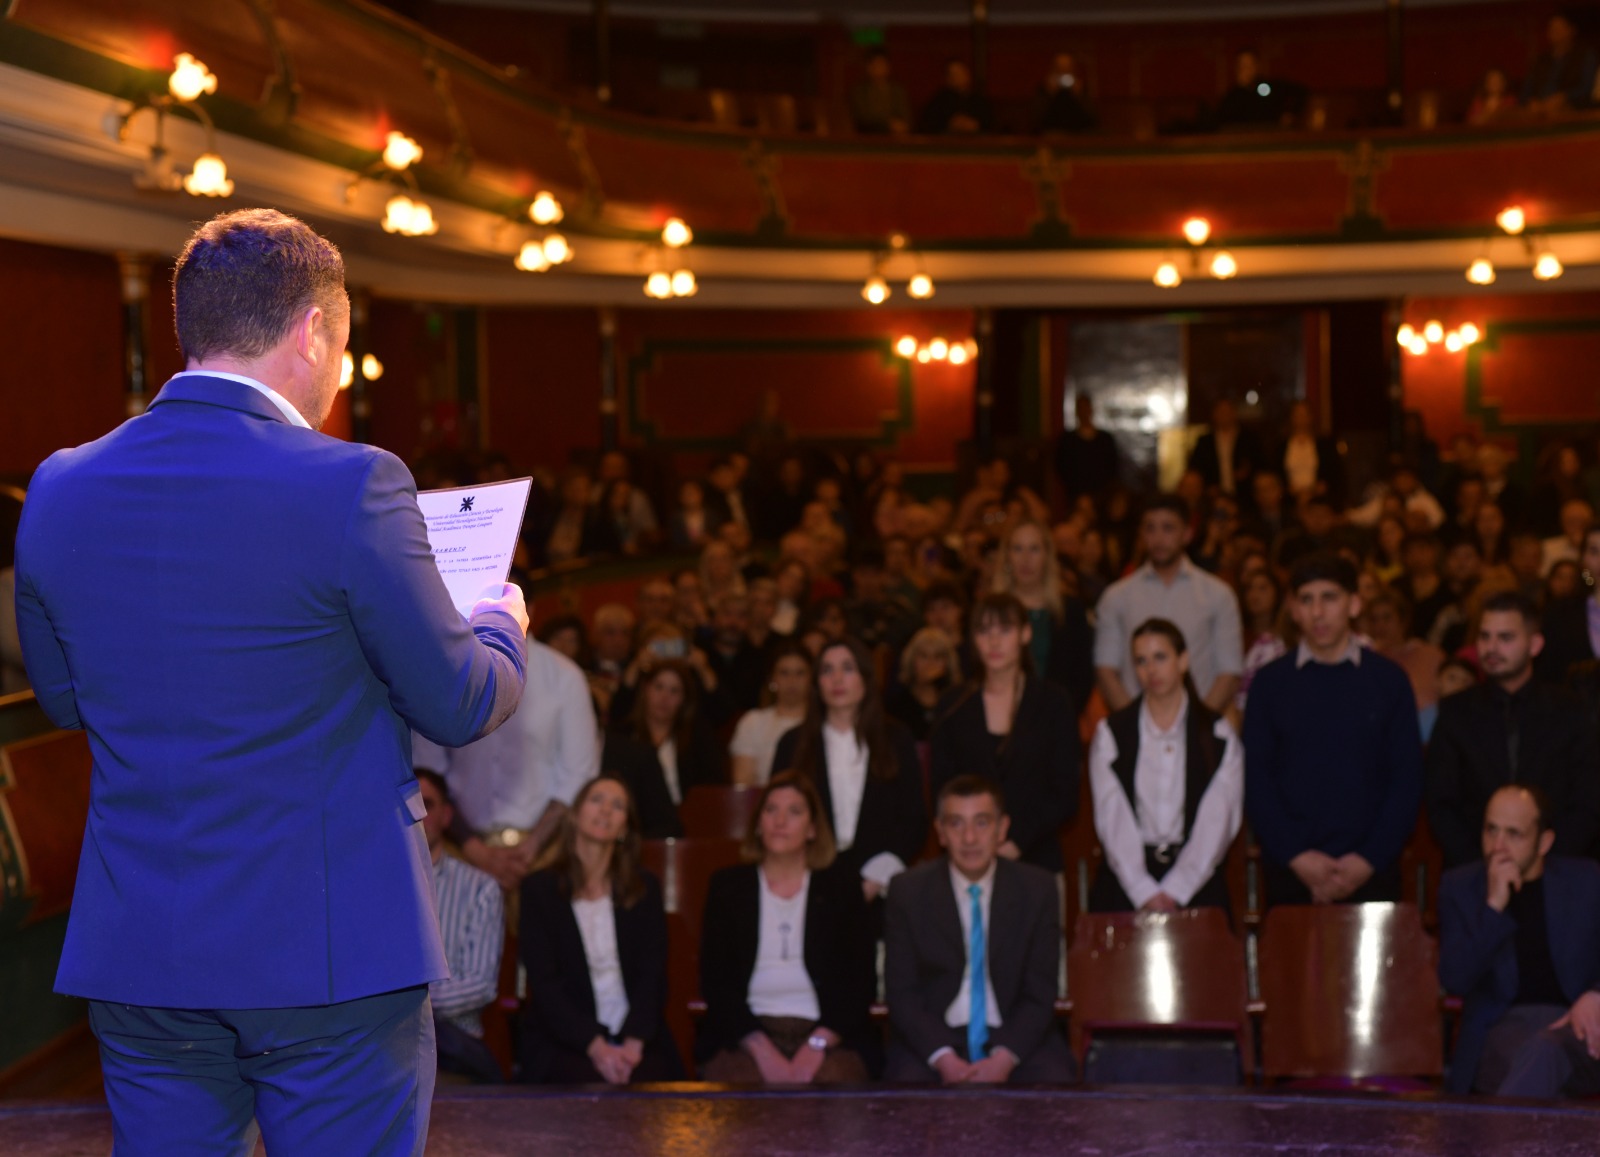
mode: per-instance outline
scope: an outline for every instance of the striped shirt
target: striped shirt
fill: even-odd
[[[496,998],[505,926],[503,899],[497,882],[488,874],[447,853],[435,864],[433,876],[436,905],[450,977],[429,983],[433,1014],[444,1018],[475,1038],[482,1038],[481,1010]]]

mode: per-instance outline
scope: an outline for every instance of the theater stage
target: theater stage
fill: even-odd
[[[1505,1155],[1509,1157],[1590,1157],[1600,1150],[1600,1113],[1593,1109],[1334,1095],[1294,1096],[1240,1091],[984,1091],[738,1092],[679,1086],[632,1093],[442,1090],[436,1100],[428,1153],[434,1157],[601,1153],[618,1157],[781,1157],[785,1155],[1018,1157],[1169,1154],[1203,1157],[1257,1153],[1280,1155]],[[104,1103],[0,1103],[0,1153],[10,1157],[106,1157],[112,1129]]]

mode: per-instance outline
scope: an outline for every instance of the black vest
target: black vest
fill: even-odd
[[[1186,840],[1192,831],[1200,803],[1226,752],[1226,744],[1215,736],[1215,726],[1220,718],[1194,696],[1190,696],[1185,731],[1186,761],[1184,810],[1185,819],[1184,832]],[[1110,767],[1122,786],[1132,811],[1137,816],[1135,777],[1140,741],[1139,714],[1144,700],[1141,696],[1123,708],[1111,714],[1106,721],[1117,747],[1117,754]]]

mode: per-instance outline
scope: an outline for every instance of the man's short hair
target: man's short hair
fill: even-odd
[[[1481,610],[1484,615],[1491,612],[1515,613],[1521,616],[1529,632],[1538,632],[1541,628],[1541,620],[1539,612],[1531,600],[1518,589],[1498,591],[1486,598],[1482,604]]]
[[[995,801],[997,812],[1002,815],[1006,814],[1004,794],[1000,786],[988,778],[974,774],[963,774],[950,780],[943,785],[937,795],[935,811],[936,815],[942,812],[942,806],[947,798],[974,798],[979,796],[988,795]]]
[[[1327,550],[1318,550],[1302,556],[1295,562],[1291,570],[1289,586],[1291,591],[1297,592],[1310,583],[1320,581],[1331,581],[1352,595],[1358,591],[1358,576],[1354,564],[1342,554]]]
[[[1141,514],[1141,521],[1150,514],[1161,511],[1172,512],[1184,526],[1189,524],[1191,513],[1188,502],[1177,494],[1165,493],[1155,495],[1146,501]]]
[[[1503,785],[1491,795],[1490,799],[1503,792],[1513,791],[1525,793],[1536,808],[1535,825],[1535,835],[1539,836],[1550,827],[1550,803],[1547,795],[1539,786],[1524,782]]]
[[[248,209],[220,215],[198,228],[178,257],[173,276],[174,311],[178,341],[185,360],[200,362],[219,355],[246,361],[262,357],[287,335],[298,319],[314,306],[335,317],[347,309],[342,258],[337,248],[299,220],[272,209]]]
[[[923,603],[924,607],[936,602],[944,601],[952,604],[964,611],[967,606],[967,598],[960,585],[947,579],[929,584],[923,595]]]
[[[434,786],[444,803],[453,806],[453,799],[446,780],[442,774],[430,768],[418,767],[413,770],[418,781],[426,781]]]

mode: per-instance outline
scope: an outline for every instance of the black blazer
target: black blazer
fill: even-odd
[[[959,991],[968,958],[947,857],[939,857],[897,877],[887,900],[886,993],[892,1027],[915,1056],[925,1059],[950,1042],[944,1014]],[[1054,1029],[1054,1008],[1062,948],[1058,890],[1052,875],[1034,866],[997,860],[987,933],[987,963],[1002,1024],[990,1033],[990,1045],[1007,1048],[1025,1063]]]
[[[858,1047],[870,1028],[870,1007],[876,992],[875,945],[869,935],[865,901],[858,876],[837,865],[811,874],[806,907],[803,953],[805,965],[817,995],[821,1025],[838,1034],[849,1047]],[[748,987],[755,968],[760,929],[760,882],[757,865],[747,864],[719,870],[710,879],[704,912],[700,966],[701,994],[707,1009],[697,1037],[696,1054],[703,1060],[723,1049],[736,1049],[744,1038],[761,1027],[748,1004]]]
[[[528,974],[527,1027],[560,1047],[583,1054],[596,1035],[609,1036],[609,1030],[598,1022],[594,994],[582,939],[569,896],[563,895],[557,872],[548,869],[531,874],[520,885],[519,954]],[[617,948],[630,1009],[619,1036],[653,1043],[664,1028],[663,1016],[667,987],[667,931],[660,884],[650,872],[642,872],[646,894],[630,908],[615,905]]]
[[[602,770],[619,776],[630,787],[638,810],[642,837],[648,839],[681,838],[684,834],[677,807],[673,804],[656,750],[648,742],[630,735],[614,732],[607,735],[602,756]],[[723,753],[710,730],[701,720],[695,724],[687,751],[678,752],[679,787],[685,797],[694,785],[726,783],[722,760]]]
[[[1250,476],[1262,465],[1263,455],[1259,440],[1251,429],[1239,428],[1233,446],[1233,474],[1236,492],[1248,496]],[[1208,431],[1197,439],[1186,467],[1199,473],[1209,487],[1219,486],[1221,479],[1220,461],[1215,432]]]
[[[1047,670],[1041,673],[1045,679],[1065,689],[1071,697],[1070,710],[1080,711],[1093,691],[1095,678],[1093,655],[1094,638],[1084,601],[1074,596],[1063,599],[1063,619],[1051,623],[1051,647]]]
[[[980,687],[971,685],[957,689],[949,695],[943,715],[930,736],[931,768],[930,786],[933,799],[946,782],[963,774],[980,774],[998,784],[1005,793],[1011,840],[1020,848],[1023,861],[1056,873],[1063,869],[1058,829],[1074,817],[1078,808],[1081,746],[1074,705],[1066,690],[1047,680],[1028,677],[1008,739],[997,757],[995,740],[988,731]]]
[[[1574,664],[1593,661],[1597,658],[1588,633],[1587,616],[1588,595],[1584,594],[1550,602],[1545,611],[1542,630],[1545,640],[1544,649],[1535,661],[1535,671],[1540,678],[1557,683],[1568,682],[1570,667]]]
[[[921,851],[927,838],[928,819],[920,760],[909,731],[898,720],[888,719],[886,725],[897,768],[894,779],[880,780],[868,775],[852,847],[839,853],[837,863],[855,876],[869,859],[884,851],[892,853],[909,866]],[[820,765],[813,780],[824,810],[837,832],[824,748],[819,754]],[[773,772],[791,768],[800,733],[798,725],[783,735],[775,751]]]

